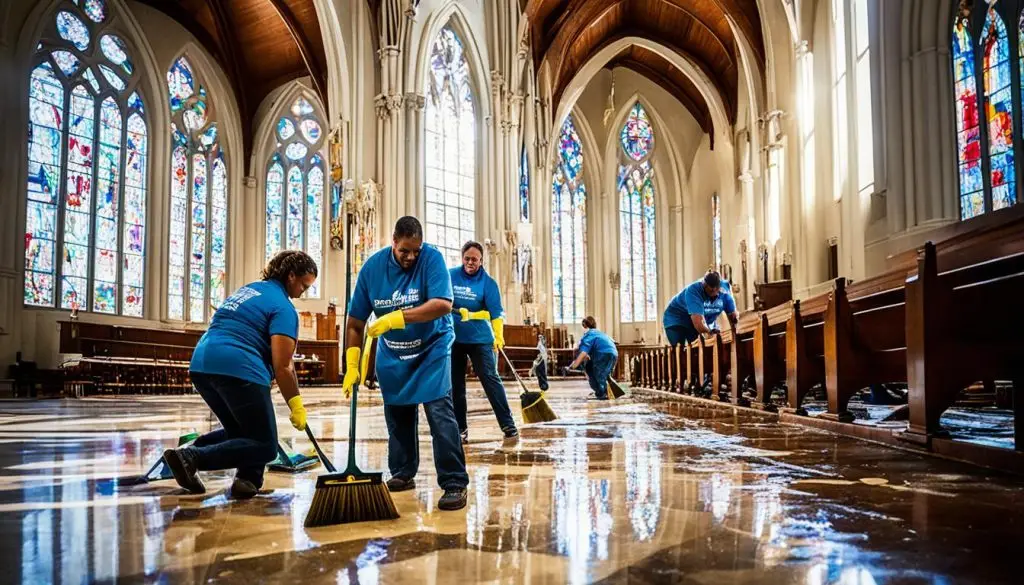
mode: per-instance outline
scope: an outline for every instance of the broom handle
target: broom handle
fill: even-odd
[[[503,348],[499,348],[499,351],[505,359],[509,366],[514,376],[524,392],[528,392],[527,388],[515,369],[513,364],[504,351]]]
[[[314,436],[308,424],[307,424],[305,429],[307,436],[312,443],[320,459],[329,473],[335,473],[336,469],[328,457],[324,454]]]

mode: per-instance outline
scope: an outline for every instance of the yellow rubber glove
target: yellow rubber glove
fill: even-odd
[[[400,310],[396,310],[379,318],[367,328],[367,334],[371,337],[378,337],[392,330],[400,330],[405,328],[404,313]]]
[[[351,397],[352,388],[359,382],[360,347],[350,347],[345,351],[346,362],[345,373],[343,381],[343,392],[346,399]]]
[[[367,336],[365,340],[360,368],[360,382],[364,384],[368,376],[369,361],[374,337]]]
[[[463,321],[475,320],[479,320],[490,321],[490,313],[485,310],[470,312],[465,309],[460,309],[460,312],[463,316]]]
[[[504,330],[504,325],[503,318],[499,318],[492,320],[491,323],[494,335],[494,348],[501,350],[505,347]]]
[[[301,431],[305,430],[307,422],[307,414],[303,404],[301,396],[297,395],[287,401],[287,404],[290,410],[290,421],[295,429]]]

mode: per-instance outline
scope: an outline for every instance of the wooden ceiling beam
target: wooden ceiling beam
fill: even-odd
[[[618,66],[630,69],[643,76],[664,89],[679,101],[690,113],[704,132],[713,135],[713,123],[710,118],[710,112],[705,101],[698,103],[689,95],[685,88],[679,86],[676,82],[653,67],[630,56],[626,56],[615,60],[608,64],[609,69]]]
[[[196,20],[190,12],[186,10],[175,0],[138,0],[143,4],[156,9],[180,24],[199,41],[202,46],[217,60],[223,62],[223,51],[216,39]]]
[[[324,105],[328,106],[326,87],[326,75],[324,70],[317,58],[311,42],[303,30],[298,20],[288,5],[285,0],[268,0],[285,24],[295,43],[310,75],[314,88]]]
[[[705,74],[718,94],[726,110],[726,114],[730,122],[735,122],[736,114],[736,105],[735,94],[737,90],[735,81],[715,72],[705,61],[676,44],[673,39],[664,38],[659,35],[651,35],[649,31],[645,31],[628,28],[624,28],[616,31],[590,50],[584,61],[600,51],[605,47],[621,39],[628,37],[639,37],[648,38],[665,46],[674,52],[686,58]],[[571,78],[564,63],[556,75],[560,81],[556,83],[553,98],[555,104],[559,101],[568,83],[565,79]]]

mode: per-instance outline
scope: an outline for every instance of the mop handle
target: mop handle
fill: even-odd
[[[509,366],[515,378],[522,388],[524,392],[528,392],[527,388],[515,369],[515,368],[511,361],[508,357],[503,348],[499,348],[499,351],[505,359]]]
[[[305,429],[307,436],[312,443],[320,459],[329,473],[335,473],[336,470],[332,463],[325,454],[324,454],[314,436],[308,424],[307,424]]]

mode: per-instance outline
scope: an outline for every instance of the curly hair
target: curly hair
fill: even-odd
[[[462,254],[464,255],[468,250],[472,248],[476,248],[483,256],[484,250],[480,243],[472,240],[465,242],[462,248]]]
[[[287,283],[289,274],[293,274],[297,277],[301,277],[311,273],[314,277],[318,276],[318,268],[315,261],[306,253],[298,250],[286,250],[278,253],[271,259],[262,271],[261,280],[277,280],[283,283]]]
[[[586,316],[582,321],[582,326],[589,329],[597,329],[597,325],[596,320],[593,316]]]

